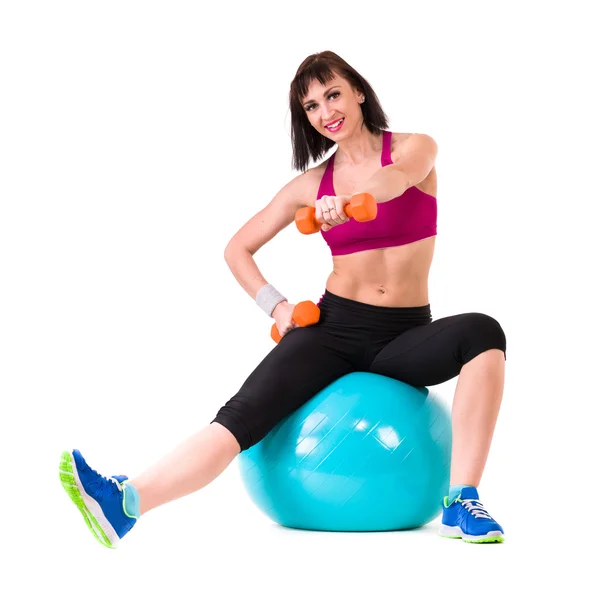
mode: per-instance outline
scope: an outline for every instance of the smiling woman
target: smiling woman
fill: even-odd
[[[61,460],[61,480],[95,537],[110,548],[132,528],[142,513],[202,488],[219,476],[240,452],[260,442],[283,420],[332,383],[354,371],[370,372],[418,387],[436,385],[459,376],[453,410],[450,490],[443,500],[443,535],[474,541],[502,541],[504,531],[480,504],[477,489],[484,469],[503,393],[506,339],[499,322],[483,313],[465,313],[432,320],[428,289],[428,277],[437,233],[436,142],[427,134],[389,132],[387,118],[373,89],[359,73],[332,51],[310,55],[298,68],[290,87],[293,166],[303,172],[287,184],[232,237],[225,250],[226,262],[240,285],[274,321],[281,340],[248,377],[241,387],[220,409],[213,421],[136,479],[130,480],[123,476],[107,479],[90,469],[79,451],[65,452]],[[313,211],[317,227],[331,251],[333,266],[313,320],[302,321],[298,310],[264,278],[253,258],[255,252],[291,223],[299,209]],[[374,208],[365,222],[349,219],[346,208],[350,202],[353,213],[358,193]],[[336,152],[323,162],[317,163],[336,144]]]
[[[289,99],[292,121],[293,168],[302,171],[306,170],[310,160],[317,160],[337,143],[334,139],[322,135],[325,124],[330,126],[336,117],[353,117],[355,121],[361,120],[368,131],[373,135],[388,127],[388,120],[373,89],[364,77],[333,52],[323,52],[317,55],[310,55],[300,66],[290,87]],[[309,88],[313,82],[319,83],[323,89],[315,91],[314,95],[309,93]],[[341,127],[335,130],[327,129],[331,134],[340,131]]]

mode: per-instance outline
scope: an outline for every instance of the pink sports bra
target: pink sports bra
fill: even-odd
[[[321,234],[330,248],[332,255],[343,255],[366,250],[405,245],[437,234],[437,201],[435,197],[424,192],[413,186],[405,191],[402,195],[382,203],[378,203],[378,214],[374,220],[360,223],[352,219]],[[325,195],[336,195],[333,185],[334,153],[329,160],[322,178],[318,192],[317,199]],[[391,153],[391,144],[392,132],[382,131],[383,141],[381,159],[382,167],[392,164]]]

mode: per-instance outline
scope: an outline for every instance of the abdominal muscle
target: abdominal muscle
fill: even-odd
[[[435,236],[409,244],[396,247],[370,250],[333,257],[333,270],[327,280],[326,289],[333,294],[371,305],[391,307],[413,307],[429,305],[428,286],[428,276],[434,253]]]

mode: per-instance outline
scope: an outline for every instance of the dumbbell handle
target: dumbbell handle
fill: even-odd
[[[320,314],[320,310],[312,301],[302,301],[295,305],[292,314],[292,319],[298,326],[303,327],[315,324],[319,321]],[[276,325],[274,323],[271,329],[271,337],[276,343],[280,342],[282,338]]]
[[[366,193],[360,193],[353,196],[348,204],[344,205],[344,211],[348,217],[353,218],[357,221],[364,222],[375,219],[377,215],[377,204],[374,197],[370,194]],[[312,234],[320,231],[322,224],[316,218],[316,211],[315,207],[303,207],[296,212],[295,220],[298,230],[304,234]]]

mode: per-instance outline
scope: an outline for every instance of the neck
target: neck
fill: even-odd
[[[342,163],[352,166],[362,163],[367,159],[375,155],[380,156],[382,149],[382,136],[370,133],[366,128],[357,127],[357,129],[347,137],[338,142],[338,149],[336,157],[336,164]]]

